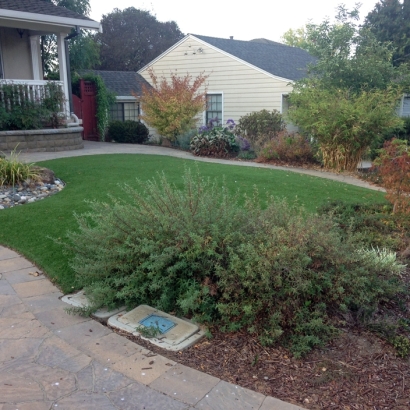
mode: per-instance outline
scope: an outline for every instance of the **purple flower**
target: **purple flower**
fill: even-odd
[[[226,123],[228,129],[232,130],[236,125],[233,119],[228,119]]]
[[[241,150],[244,151],[249,151],[251,147],[250,143],[246,138],[239,136],[237,136],[238,145],[239,145]]]
[[[205,125],[200,127],[199,128],[199,133],[203,133],[209,131],[209,128]]]

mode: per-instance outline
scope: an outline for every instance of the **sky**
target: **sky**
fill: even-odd
[[[284,0],[280,1],[270,0],[250,0],[244,1],[206,0],[201,3],[199,1],[175,0],[90,0],[91,8],[91,18],[99,22],[103,14],[108,14],[115,8],[122,10],[128,7],[147,10],[156,16],[159,21],[175,21],[184,34],[196,34],[214,37],[228,38],[233,35],[236,40],[249,40],[257,38],[265,38],[279,42],[281,37],[289,28],[296,29],[303,26],[311,19],[313,23],[320,23],[327,17],[333,19],[336,13],[336,7],[343,2],[350,10],[357,1],[351,0],[340,1],[336,0]],[[375,6],[378,0],[362,0],[361,17],[364,18]]]

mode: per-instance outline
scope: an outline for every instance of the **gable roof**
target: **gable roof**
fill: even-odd
[[[134,92],[138,95],[140,95],[142,91],[142,84],[150,86],[148,82],[139,74],[135,72],[129,71],[114,71],[92,70],[79,70],[80,76],[88,73],[92,73],[101,77],[105,85],[109,91],[114,93],[118,96],[132,96]]]
[[[261,39],[254,41],[246,41],[230,39],[225,39],[192,34],[192,36],[209,44],[214,47],[242,60],[275,76],[295,81],[306,77],[307,73],[307,68],[309,64],[314,64],[317,60],[306,51],[302,49],[263,39],[265,41],[260,41]]]
[[[87,17],[67,9],[63,7],[56,6],[53,4],[43,0],[0,0],[0,9],[13,10],[13,11],[26,12],[54,16],[94,21]]]
[[[78,25],[85,28],[96,29],[101,28],[99,23],[85,16],[72,11],[63,7],[56,6],[48,1],[40,0],[0,0],[0,18],[21,21],[27,21],[38,22],[43,21],[47,23],[56,24],[60,23],[64,25],[71,26]]]

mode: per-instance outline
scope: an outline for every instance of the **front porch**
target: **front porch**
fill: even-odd
[[[66,120],[70,120],[71,112],[69,101],[71,93],[68,47],[69,40],[79,32],[80,28],[91,30],[101,30],[100,23],[62,7],[55,6],[54,4],[38,0],[33,0],[21,2],[0,1],[0,101],[5,104],[3,88],[12,85],[19,95],[16,102],[22,99],[27,102],[34,102],[39,103],[44,99],[49,97],[49,89],[59,90],[64,96],[60,112],[64,114]],[[44,36],[55,36],[59,70],[59,81],[47,82],[44,75],[42,56],[44,52],[41,39]]]

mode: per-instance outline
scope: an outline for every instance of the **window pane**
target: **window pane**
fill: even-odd
[[[206,96],[208,97],[207,98],[206,123],[208,124],[209,120],[217,118],[219,120],[217,124],[222,124],[222,113],[223,109],[222,100],[222,94],[210,94]]]

